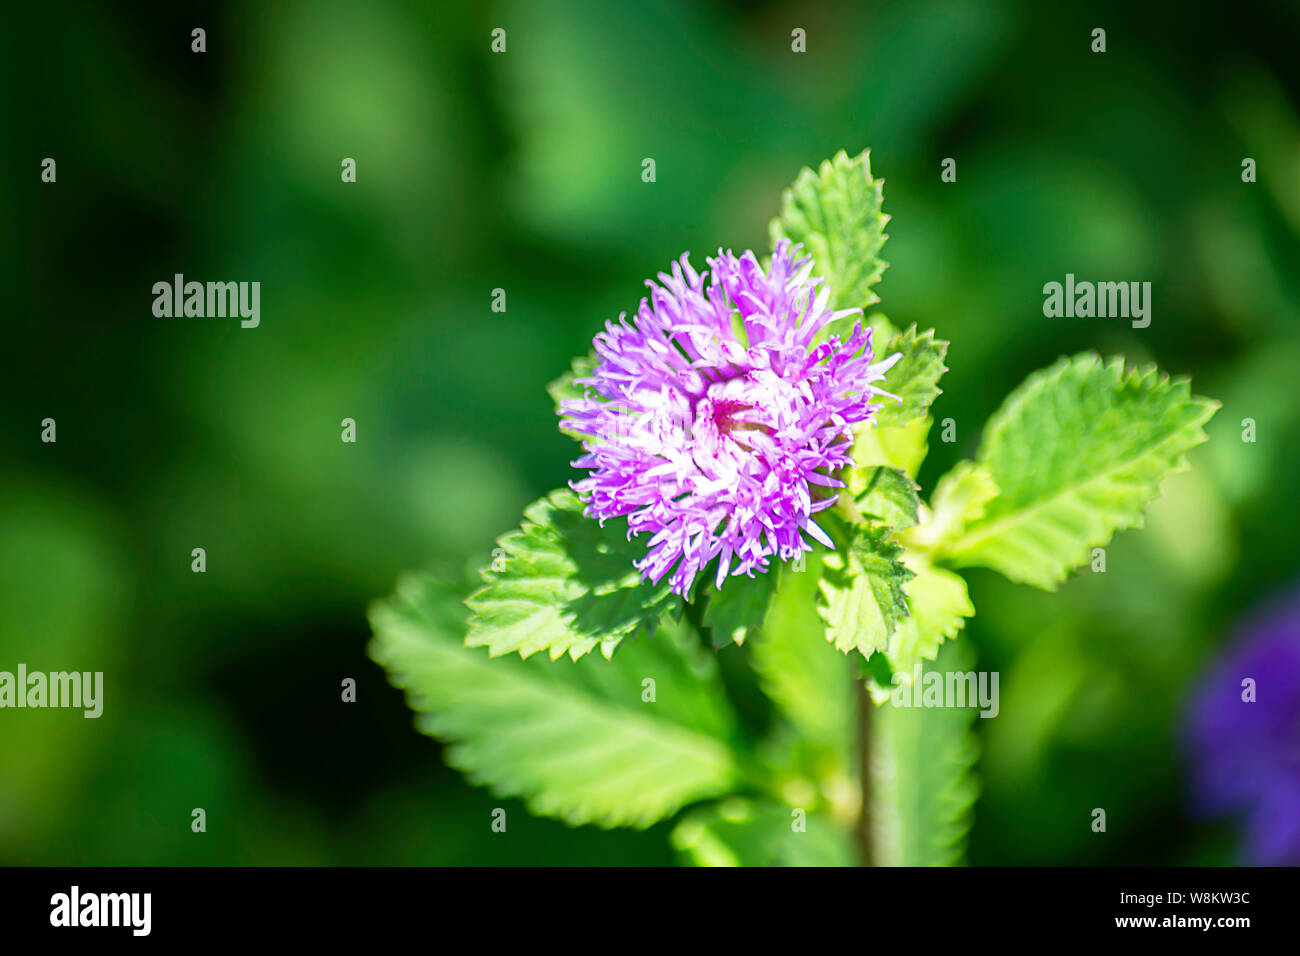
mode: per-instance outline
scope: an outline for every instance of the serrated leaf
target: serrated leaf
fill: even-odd
[[[1001,493],[987,504],[985,515],[942,551],[957,566],[985,565],[1014,580],[1053,591],[1072,569],[1088,561],[1091,548],[1107,544],[1115,531],[1141,525],[1144,506],[1158,495],[1161,480],[1186,467],[1185,452],[1207,439],[1202,427],[1219,407],[1217,402],[1191,395],[1187,380],[1172,380],[1152,367],[1126,370],[1121,358],[1104,362],[1090,352],[1061,361],[1029,378],[989,421],[977,460],[989,470]]]
[[[853,458],[857,469],[877,465],[885,465],[898,468],[914,479],[928,451],[927,439],[932,422],[929,416],[923,416],[900,427],[879,426],[869,422],[855,426],[854,434]]]
[[[944,362],[949,342],[934,338],[934,329],[918,334],[914,325],[892,339],[884,349],[877,349],[877,355],[882,358],[898,354],[902,356],[886,375],[883,388],[898,397],[899,401],[888,398],[880,398],[885,407],[876,415],[877,427],[900,427],[926,415],[930,406],[941,392],[937,384],[946,370]]]
[[[678,824],[671,834],[672,844],[688,863],[698,866],[802,866],[835,867],[855,865],[852,834],[845,832],[823,813],[808,813],[799,821],[800,829],[795,829],[794,809],[732,797],[717,805],[693,811]]]
[[[874,343],[886,342],[885,348],[876,347],[876,354],[883,358],[897,353],[903,356],[887,374],[883,387],[899,396],[899,400],[882,397],[879,402],[885,406],[869,421],[855,427],[853,455],[857,472],[869,466],[884,465],[899,468],[914,479],[928,451],[927,440],[932,422],[927,410],[940,391],[937,386],[938,379],[946,369],[943,364],[948,342],[933,339],[933,329],[918,337],[914,326],[899,334],[884,315],[874,314],[868,320]]]
[[[887,654],[894,674],[903,682],[910,683],[923,660],[934,660],[943,641],[957,635],[974,611],[964,579],[954,572],[933,566],[924,555],[908,550],[902,559],[915,576],[905,585],[911,616],[900,623],[890,639]]]
[[[880,356],[885,356],[892,353],[880,350],[881,343],[889,344],[900,332],[884,313],[874,312],[866,316],[863,324],[865,328],[870,329],[872,333],[873,350]]]
[[[979,751],[972,730],[977,711],[969,707],[899,707],[889,702],[874,708],[870,720],[871,748],[869,817],[877,866],[944,866],[961,863],[978,788],[972,769]],[[945,645],[936,663],[925,666],[925,673],[970,672],[975,659],[967,642],[961,641]]]
[[[846,653],[855,649],[865,655],[885,650],[897,624],[908,616],[904,585],[913,575],[901,561],[902,548],[892,540],[888,528],[880,526],[856,526],[848,532],[846,544],[837,543],[837,550],[825,555],[818,610],[827,627],[827,638],[840,650]]]
[[[762,627],[777,586],[778,574],[785,565],[777,561],[768,571],[756,573],[752,578],[743,575],[733,576],[724,580],[722,589],[706,586],[706,601],[702,622],[710,631],[712,644],[715,649],[734,643],[740,645]]]
[[[865,308],[880,300],[871,289],[888,265],[878,257],[886,237],[884,229],[889,217],[882,212],[883,180],[872,179],[868,151],[850,159],[843,150],[814,171],[805,167],[783,195],[780,215],[769,228],[773,245],[783,238],[801,244],[814,261],[814,273],[826,279],[834,309]],[[821,335],[842,336],[852,328],[856,315],[831,323]]]
[[[449,744],[445,758],[477,785],[488,785],[496,795],[523,798],[531,812],[579,824],[644,827],[673,814],[683,804],[728,793],[740,778],[738,753],[727,743],[736,737],[735,723],[713,660],[683,628],[668,626],[649,638],[625,644],[613,660],[491,659],[483,649],[463,647],[465,619],[457,594],[432,578],[410,577],[402,581],[395,596],[372,607],[370,616],[375,635],[368,652],[406,694],[422,731]],[[643,700],[646,678],[655,680],[655,702]]]
[[[988,504],[998,493],[997,486],[988,468],[970,461],[961,461],[938,481],[926,520],[906,536],[907,543],[924,550],[939,550],[960,536],[969,525],[983,517]]]
[[[561,401],[588,397],[589,388],[577,385],[577,381],[591,376],[598,362],[597,356],[593,352],[573,359],[569,371],[547,384],[547,391],[555,405],[557,413],[561,410]],[[569,431],[561,424],[560,431],[580,440],[584,437]]]
[[[546,649],[553,659],[567,654],[576,659],[598,646],[607,658],[625,638],[653,632],[666,612],[680,610],[681,602],[664,584],[644,584],[632,563],[644,555],[644,547],[627,539],[624,523],[611,520],[604,527],[583,515],[581,501],[571,491],[559,490],[527,507],[522,527],[500,538],[492,565],[483,572],[485,584],[466,601],[472,612],[466,642],[471,647],[486,646],[493,656],[516,652],[525,657]]]
[[[856,509],[861,515],[875,518],[896,530],[907,529],[916,524],[918,519],[919,502],[916,483],[901,469],[880,465],[869,465],[852,469],[848,490],[853,495]]]
[[[547,385],[547,391],[558,409],[562,401],[587,397],[588,388],[578,385],[577,380],[591,377],[599,360],[593,351],[587,355],[575,357],[572,361],[570,369]]]

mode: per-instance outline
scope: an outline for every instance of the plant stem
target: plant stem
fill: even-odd
[[[871,820],[871,735],[874,704],[869,693],[866,679],[859,679],[857,683],[858,729],[858,756],[861,798],[855,834],[860,865],[865,866],[875,865]]]

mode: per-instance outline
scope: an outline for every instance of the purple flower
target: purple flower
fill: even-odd
[[[1246,855],[1251,862],[1262,865],[1300,865],[1300,599],[1297,595],[1248,622],[1236,644],[1216,666],[1194,698],[1189,722],[1189,736],[1193,754],[1193,789],[1196,808],[1205,815],[1241,814],[1246,824]]]
[[[857,323],[846,341],[814,342],[827,323],[862,311],[828,309],[829,289],[810,273],[814,263],[782,240],[765,272],[752,251],[736,257],[728,251],[708,260],[711,273],[697,274],[684,255],[650,287],[630,325],[625,314],[593,339],[599,362],[590,377],[578,380],[588,397],[562,402],[563,428],[585,437],[585,454],[573,464],[591,475],[572,484],[586,505],[586,514],[601,521],[627,515],[630,536],[650,532],[646,556],[635,564],[646,580],[657,582],[672,569],[671,589],[685,596],[702,567],[717,556],[717,587],[728,575],[766,571],[773,554],[785,562],[812,548],[804,533],[831,548],[833,543],[811,516],[833,505],[842,482],[833,475],[849,462],[854,425],[868,420],[881,406],[870,403],[882,390],[874,387],[899,356],[872,364],[871,332]]]

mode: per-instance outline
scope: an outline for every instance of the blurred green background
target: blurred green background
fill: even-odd
[[[1233,830],[1190,820],[1178,727],[1187,690],[1246,610],[1296,582],[1300,523],[1291,498],[1300,464],[1300,125],[1296,3],[1099,3],[917,2],[882,4],[314,2],[194,5],[36,4],[5,11],[4,261],[8,272],[0,440],[0,668],[104,670],[105,712],[0,711],[0,862],[123,864],[670,863],[666,823],[645,832],[571,830],[463,783],[366,655],[366,603],[389,592],[401,569],[478,567],[527,502],[568,479],[575,446],[557,432],[545,388],[605,320],[636,306],[647,278],[685,250],[767,249],[767,223],[799,167],[869,146],[892,219],[880,308],[897,323],[936,327],[953,345],[936,416],[957,421],[957,443],[934,442],[921,487],[974,450],[980,424],[1025,374],[1084,347],[1159,363],[1225,403],[1190,471],[1170,481],[1143,531],[1117,537],[1104,575],[1086,574],[1049,596],[976,571],[969,578],[978,616],[966,630],[985,668],[1002,671],[1000,718],[977,722],[984,753],[970,863],[1219,863],[1234,860]],[[1142,331],[1121,320],[1043,318],[1041,286],[1070,272],[1085,278],[1153,282],[1153,323]],[[151,286],[179,271],[194,279],[261,281],[261,327],[243,330],[234,319],[155,319]],[[491,807],[511,808],[509,839],[488,828]],[[1091,808],[1108,808],[1108,834],[1091,833]],[[340,680],[357,679],[358,703],[340,704]],[[206,28],[208,53],[190,53],[191,28]],[[40,161],[57,159],[57,185],[40,183]],[[207,809],[207,833],[190,833],[191,808]],[[192,548],[207,549],[207,574],[190,573]],[[1092,28],[1107,29],[1107,53],[1090,53]],[[1258,161],[1258,183],[1241,182],[1242,157]],[[941,158],[957,159],[957,182],[940,182]],[[57,444],[39,441],[44,417],[57,419]],[[341,159],[356,158],[357,183],[340,182]],[[343,417],[357,421],[357,444],[339,441]],[[507,29],[507,53],[489,51],[494,27]],[[790,52],[794,27],[807,30],[807,54]],[[642,158],[656,159],[657,183],[641,182]],[[1240,441],[1244,417],[1257,420],[1258,442]],[[490,311],[492,289],[506,289],[507,312]]]

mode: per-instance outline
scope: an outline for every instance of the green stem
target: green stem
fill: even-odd
[[[872,835],[871,804],[871,748],[873,712],[875,705],[871,698],[866,679],[861,679],[857,681],[858,731],[858,757],[861,798],[855,832],[859,861],[862,866],[875,866],[875,856]]]

